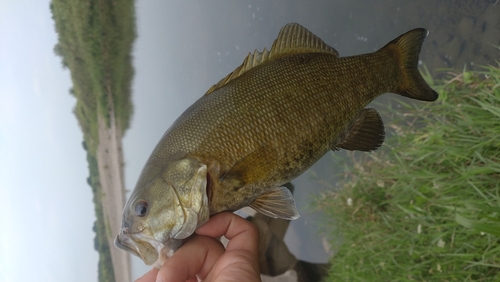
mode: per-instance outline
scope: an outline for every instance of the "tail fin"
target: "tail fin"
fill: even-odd
[[[390,42],[381,49],[390,50],[398,58],[400,70],[402,74],[402,79],[395,93],[414,99],[425,101],[434,101],[438,98],[438,94],[424,81],[417,67],[418,63],[418,58],[422,44],[428,33],[424,28],[418,28],[409,31]]]

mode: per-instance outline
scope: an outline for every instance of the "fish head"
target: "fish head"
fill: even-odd
[[[153,265],[159,268],[182,244],[184,240],[194,233],[197,227],[206,222],[209,217],[208,197],[206,193],[207,175],[207,169],[206,165],[192,158],[185,158],[169,162],[163,170],[158,170],[154,177],[148,177],[148,173],[156,170],[148,170],[148,165],[146,165],[135,189],[124,207],[121,231],[114,241],[115,246],[139,257],[148,265]],[[140,180],[144,177],[151,180],[146,184]]]

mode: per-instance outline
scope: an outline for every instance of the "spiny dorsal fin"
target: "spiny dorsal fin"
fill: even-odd
[[[378,149],[383,143],[385,135],[384,125],[381,117],[377,110],[373,108],[364,108],[358,118],[351,127],[342,141],[338,146],[338,147],[349,150],[369,151]]]
[[[298,23],[291,23],[284,26],[280,31],[277,38],[274,42],[270,52],[266,48],[261,52],[255,50],[254,53],[249,53],[242,64],[224,78],[210,88],[205,94],[206,95],[223,86],[232,80],[240,76],[249,70],[268,61],[290,54],[311,53],[329,53],[339,57],[338,52],[333,48],[328,45],[318,37]]]
[[[267,216],[274,218],[279,218],[287,220],[293,220],[299,218],[300,216],[297,210],[293,197],[291,193],[287,188],[283,187],[277,187],[272,189],[266,193],[258,197],[250,206],[257,211]]]
[[[270,52],[265,48],[262,52],[255,50],[253,54],[249,53],[242,64],[242,65],[238,66],[234,71],[230,73],[224,78],[210,88],[205,94],[206,95],[221,87],[237,77],[238,77],[250,69],[254,67],[263,63],[264,62],[269,60],[269,56]]]

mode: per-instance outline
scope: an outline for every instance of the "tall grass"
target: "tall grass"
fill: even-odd
[[[387,126],[395,133],[385,144],[389,149],[367,154],[352,154],[351,162],[345,165],[345,174],[338,191],[324,194],[315,202],[333,219],[327,230],[332,230],[329,237],[334,238],[329,281],[500,281],[500,68],[487,66],[482,72],[464,72],[455,76],[440,86],[434,86],[441,96],[437,102],[408,104],[401,102],[402,109],[387,109],[395,121]]]

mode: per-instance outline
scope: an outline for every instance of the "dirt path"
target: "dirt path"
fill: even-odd
[[[97,156],[100,179],[103,191],[103,199],[102,197],[104,215],[108,236],[113,267],[116,281],[123,282],[131,282],[131,275],[130,271],[131,267],[129,254],[114,247],[113,242],[121,227],[121,221],[122,211],[125,201],[125,192],[123,168],[122,138],[120,130],[116,128],[116,123],[114,117],[114,112],[110,116],[110,127],[107,126],[104,117],[98,115],[99,137],[99,144],[97,152]]]

